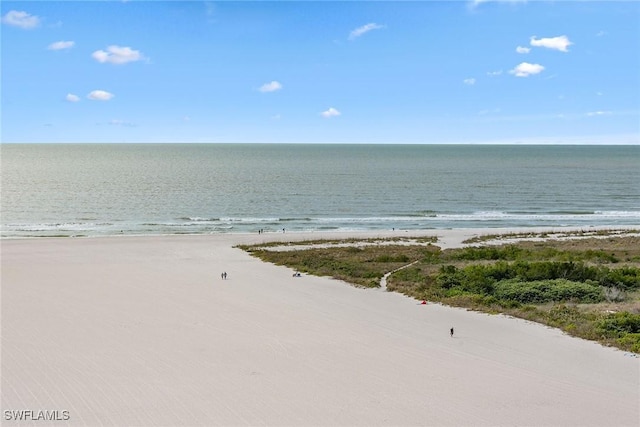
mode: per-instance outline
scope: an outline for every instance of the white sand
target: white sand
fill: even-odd
[[[240,235],[2,240],[2,339],[2,425],[174,426],[229,425],[586,426],[640,426],[640,360],[633,355],[564,335],[558,331],[524,321],[475,313],[433,304],[425,305],[396,293],[358,289],[336,280],[306,276],[294,278],[290,269],[264,263],[231,246],[241,242],[330,237],[326,235]],[[7,410],[48,410],[69,411],[69,421],[15,422],[7,419]],[[446,245],[453,246],[478,230],[426,232],[442,236]],[[455,326],[455,338],[449,338],[449,327]],[[229,273],[226,281],[219,278],[222,271]]]

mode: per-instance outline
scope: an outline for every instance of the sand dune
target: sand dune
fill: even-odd
[[[640,360],[633,355],[567,336],[554,329],[502,316],[491,316],[432,304],[424,305],[400,295],[382,291],[357,289],[336,280],[307,276],[293,278],[291,270],[257,261],[232,245],[243,242],[315,238],[319,235],[286,234],[2,240],[2,425],[175,426],[245,425],[568,426],[636,426],[640,424]],[[32,419],[45,410],[68,414],[68,421],[14,421],[19,413]],[[426,232],[440,235],[446,245],[456,245],[474,230]],[[227,281],[219,278],[223,270],[228,273]],[[452,339],[448,333],[451,326],[457,331]]]

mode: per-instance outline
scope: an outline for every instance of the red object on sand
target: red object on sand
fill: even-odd
[[[421,303],[421,305],[423,305],[427,304],[426,300],[423,300]]]

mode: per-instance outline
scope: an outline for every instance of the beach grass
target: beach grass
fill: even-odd
[[[322,241],[315,242],[319,247],[297,250],[272,250],[272,245],[240,246],[260,259],[279,265],[287,266],[304,273],[320,276],[326,276],[345,281],[357,286],[372,288],[379,287],[381,278],[388,272],[392,271],[418,259],[428,257],[429,252],[440,251],[435,245],[377,245],[371,246],[361,245],[362,241],[351,240],[356,245],[348,246],[338,246]]]
[[[495,236],[483,246],[478,245],[442,250],[434,244],[389,244],[363,245],[355,240],[329,244],[319,240],[298,250],[275,250],[264,245],[246,246],[241,247],[262,260],[310,274],[331,277],[362,287],[378,287],[383,276],[395,270],[387,279],[387,289],[418,299],[495,314],[504,314],[536,322],[563,330],[568,334],[640,354],[640,237],[633,233],[612,232],[594,235],[583,233],[566,235],[561,238],[537,235],[542,241],[521,241],[513,242],[514,238],[527,239],[531,234]],[[512,243],[495,245],[496,241],[507,238]],[[411,266],[395,271],[414,262]]]
[[[325,247],[350,245],[354,246],[381,245],[386,246],[392,244],[413,244],[422,245],[432,243],[436,243],[438,240],[437,236],[421,236],[417,237],[386,237],[364,238],[325,239],[311,239],[287,242],[277,241],[268,242],[257,245],[238,245],[238,247],[246,250],[259,248],[264,249],[283,247],[298,248],[298,247],[319,246]]]

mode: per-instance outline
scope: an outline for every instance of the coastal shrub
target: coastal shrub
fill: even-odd
[[[383,263],[395,262],[406,263],[410,261],[410,258],[405,254],[398,254],[394,255],[390,254],[384,254],[379,256],[373,261]]]
[[[603,296],[601,289],[597,284],[590,283],[575,282],[564,279],[558,279],[527,282],[523,282],[515,279],[498,282],[494,286],[495,289],[494,296],[500,299],[516,301],[525,304],[540,304],[553,301],[558,302],[570,301],[584,303],[595,303],[601,301]]]
[[[446,292],[444,299],[445,303],[449,305],[463,307],[475,308],[479,308],[484,306],[484,296],[462,290],[458,288],[459,289],[452,289]]]
[[[464,260],[515,260],[522,256],[525,250],[514,245],[508,245],[496,247],[491,246],[481,247],[469,247],[461,250],[455,255],[455,259]]]
[[[437,247],[429,245],[428,250],[425,250],[422,252],[423,256],[421,261],[425,263],[430,263],[428,264],[436,263],[440,261],[441,252]]]
[[[588,250],[584,252],[585,258],[593,261],[599,263],[618,263],[619,259],[613,254],[608,253],[602,250]]]
[[[358,284],[365,286],[369,286],[370,279],[375,279],[379,280],[381,276],[377,271],[366,268],[366,264],[331,256],[320,257],[316,256],[310,251],[301,251],[294,257],[295,261],[292,265],[298,270],[320,275],[329,276],[344,280],[348,280],[351,278],[357,279]]]
[[[363,252],[363,249],[355,246],[351,246],[353,247],[349,247],[345,248],[345,251],[349,254],[357,254]]]
[[[472,265],[463,269],[463,281],[462,286],[465,290],[479,294],[486,295],[490,295],[493,293],[496,280],[489,274],[486,266],[480,265]]]
[[[514,278],[516,274],[514,270],[508,262],[500,261],[492,265],[485,266],[485,269],[487,276],[492,278],[493,280],[498,281],[506,280]]]
[[[617,342],[620,347],[624,348],[636,353],[640,353],[640,333],[628,333],[622,337],[617,339]]]
[[[393,273],[391,277],[393,280],[413,282],[414,283],[423,283],[427,281],[427,277],[420,268],[416,267],[409,267],[397,271]]]
[[[600,286],[609,287],[617,286],[623,289],[636,289],[640,287],[640,268],[625,267],[614,269],[604,267],[588,266],[581,262],[530,262],[518,261],[512,264],[498,263],[490,267],[489,275],[498,280],[512,278],[518,278],[522,281],[528,281],[562,279],[578,282],[596,281]]]
[[[376,279],[375,280],[371,279],[373,280],[369,280],[369,281],[365,286],[369,288],[376,288],[380,287],[380,281]]]
[[[463,291],[484,295],[493,293],[493,286],[496,281],[491,276],[487,274],[488,271],[487,266],[479,265],[471,265],[463,269],[459,269],[452,265],[442,266],[436,278],[436,284],[442,288],[447,289],[451,289],[458,288]]]
[[[445,297],[450,298],[464,295],[467,296],[471,296],[472,294],[463,290],[463,289],[456,287],[457,288],[452,288],[446,291],[445,295],[444,293]]]
[[[511,309],[520,308],[524,308],[523,304],[518,301],[512,300],[498,299],[498,300],[503,308]]]
[[[584,316],[580,311],[576,305],[559,304],[554,306],[546,312],[538,311],[538,312],[544,319],[546,324],[555,327],[563,328],[567,325],[571,324],[575,324],[585,321]]]
[[[610,269],[602,266],[599,270],[597,279],[601,286],[608,287],[617,287],[623,290],[632,290],[640,288],[640,269],[632,267],[623,267],[614,269]]]
[[[519,261],[510,266],[514,270],[513,275],[523,281],[535,281],[539,280],[564,279],[575,281],[595,280],[597,277],[597,269],[592,267],[586,267],[583,263],[569,262],[525,262]]]
[[[598,322],[597,327],[598,331],[605,336],[610,337],[619,337],[625,334],[635,334],[640,333],[640,314],[635,314],[625,311],[622,312],[612,313],[608,315],[603,319]]]
[[[514,244],[499,246],[469,247],[451,251],[449,255],[449,259],[470,261],[493,260],[515,261],[519,260],[524,261],[531,261],[540,260],[562,262],[572,262],[587,261],[599,264],[612,264],[620,262],[621,253],[617,256],[614,252],[598,249],[576,250],[561,250],[542,243],[537,243],[532,247],[524,247]]]
[[[542,247],[536,251],[535,259],[552,260],[556,260],[561,261],[559,260],[569,261],[571,257],[572,257],[570,253],[566,252],[562,252],[555,248],[551,247]]]
[[[446,290],[461,286],[463,276],[461,270],[456,267],[452,265],[442,265],[436,278],[436,285]]]
[[[636,314],[625,311],[609,314],[604,318],[596,322],[595,329],[601,338],[608,339],[613,339],[619,347],[638,353],[640,353],[640,314]]]
[[[575,301],[585,303],[601,302],[606,297],[611,299],[610,293],[605,293],[605,289],[615,288],[620,290],[637,289],[640,285],[640,269],[627,267],[618,269],[589,266],[579,262],[531,262],[519,261],[511,263],[500,261],[493,264],[475,264],[460,268],[453,265],[446,265],[441,267],[436,278],[436,284],[444,289],[458,288],[483,295],[494,295],[500,299],[517,301],[521,303],[543,303],[553,301]]]

